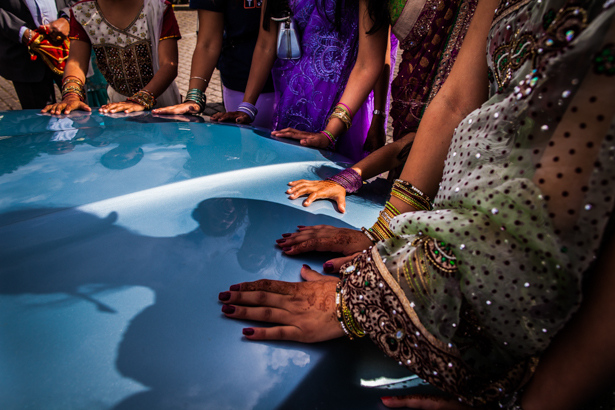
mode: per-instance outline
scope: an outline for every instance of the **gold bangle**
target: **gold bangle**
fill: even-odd
[[[345,112],[338,110],[336,110],[330,115],[329,120],[336,118],[342,121],[346,128],[346,132],[351,127],[352,123],[351,119],[350,118]]]

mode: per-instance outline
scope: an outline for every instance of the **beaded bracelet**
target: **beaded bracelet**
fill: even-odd
[[[361,176],[352,168],[347,168],[339,173],[327,179],[328,180],[337,183],[345,189],[347,193],[353,193],[359,190],[363,183]]]
[[[417,188],[410,183],[406,181],[400,179],[396,179],[393,183],[402,186],[404,186],[413,191],[424,198],[429,202],[431,203],[432,202],[430,198]]]
[[[415,208],[418,210],[432,210],[433,206],[430,198],[409,183],[398,179],[394,181],[393,187],[391,193],[391,197],[394,197]]]
[[[147,111],[153,108],[157,102],[153,94],[149,90],[142,89],[134,94],[133,96],[127,98],[126,100],[143,106]]]
[[[336,286],[336,316],[345,335],[351,340],[355,339],[346,326],[344,322],[344,318],[341,294],[341,290],[342,280],[340,280]]]
[[[362,227],[361,230],[367,237],[371,242],[375,244],[378,240],[373,234],[371,231],[364,227]]]
[[[257,107],[252,104],[248,102],[241,102],[237,110],[246,114],[250,117],[251,122],[253,122],[258,112]]]
[[[337,137],[334,136],[331,132],[324,130],[322,131],[320,131],[318,132],[326,136],[330,143],[329,144],[326,148],[330,150],[334,150],[337,141]]]
[[[206,97],[205,93],[201,90],[197,88],[193,88],[188,91],[188,92],[186,96],[185,101],[191,101],[195,103],[199,106],[199,113],[203,111],[205,107],[206,101]]]

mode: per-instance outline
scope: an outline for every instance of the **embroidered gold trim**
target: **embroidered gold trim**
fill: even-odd
[[[371,255],[379,272],[388,285],[398,298],[404,309],[415,326],[419,329],[421,333],[432,345],[449,354],[459,357],[460,355],[459,351],[455,348],[449,348],[446,343],[439,340],[429,333],[420,321],[416,313],[410,304],[399,284],[385,266],[376,247],[372,247]]]

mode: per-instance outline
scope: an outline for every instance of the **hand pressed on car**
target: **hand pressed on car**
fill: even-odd
[[[317,225],[315,226],[302,226],[298,228],[298,232],[282,234],[283,238],[277,240],[277,245],[282,248],[285,253],[289,255],[294,255],[312,251],[338,252],[347,256],[364,250],[370,247],[372,243],[368,237],[360,231],[346,228],[342,228],[326,225]]]
[[[249,282],[231,286],[229,291],[221,292],[218,299],[223,303],[222,312],[229,318],[258,321],[277,324],[279,326],[259,328],[244,328],[243,333],[249,340],[289,340],[310,343],[324,341],[340,337],[344,335],[343,331],[336,316],[336,304],[335,300],[336,288],[339,279],[333,277],[322,275],[303,264],[301,275],[306,281],[297,283],[293,283],[271,280],[261,280],[254,282]]]
[[[289,138],[299,140],[300,144],[304,146],[318,148],[327,148],[331,143],[325,135],[321,133],[315,133],[304,131],[300,131],[293,128],[287,128],[277,131],[272,131],[271,135],[275,137],[284,138]]]
[[[338,211],[345,214],[346,208],[345,209],[346,203],[345,199],[346,195],[346,190],[340,185],[335,182],[328,180],[313,181],[305,180],[300,180],[296,181],[292,181],[287,185],[292,186],[286,192],[291,200],[308,194],[308,198],[303,202],[303,206],[307,207],[311,205],[312,202],[318,199],[332,199],[337,203]]]

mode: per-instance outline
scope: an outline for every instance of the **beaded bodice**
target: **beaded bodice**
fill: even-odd
[[[142,8],[131,24],[124,29],[119,29],[107,21],[101,11],[96,1],[79,3],[73,9],[75,17],[82,26],[88,36],[97,59],[99,69],[111,87],[121,94],[131,96],[150,82],[154,75],[151,45],[148,34],[148,27],[145,15]]]

